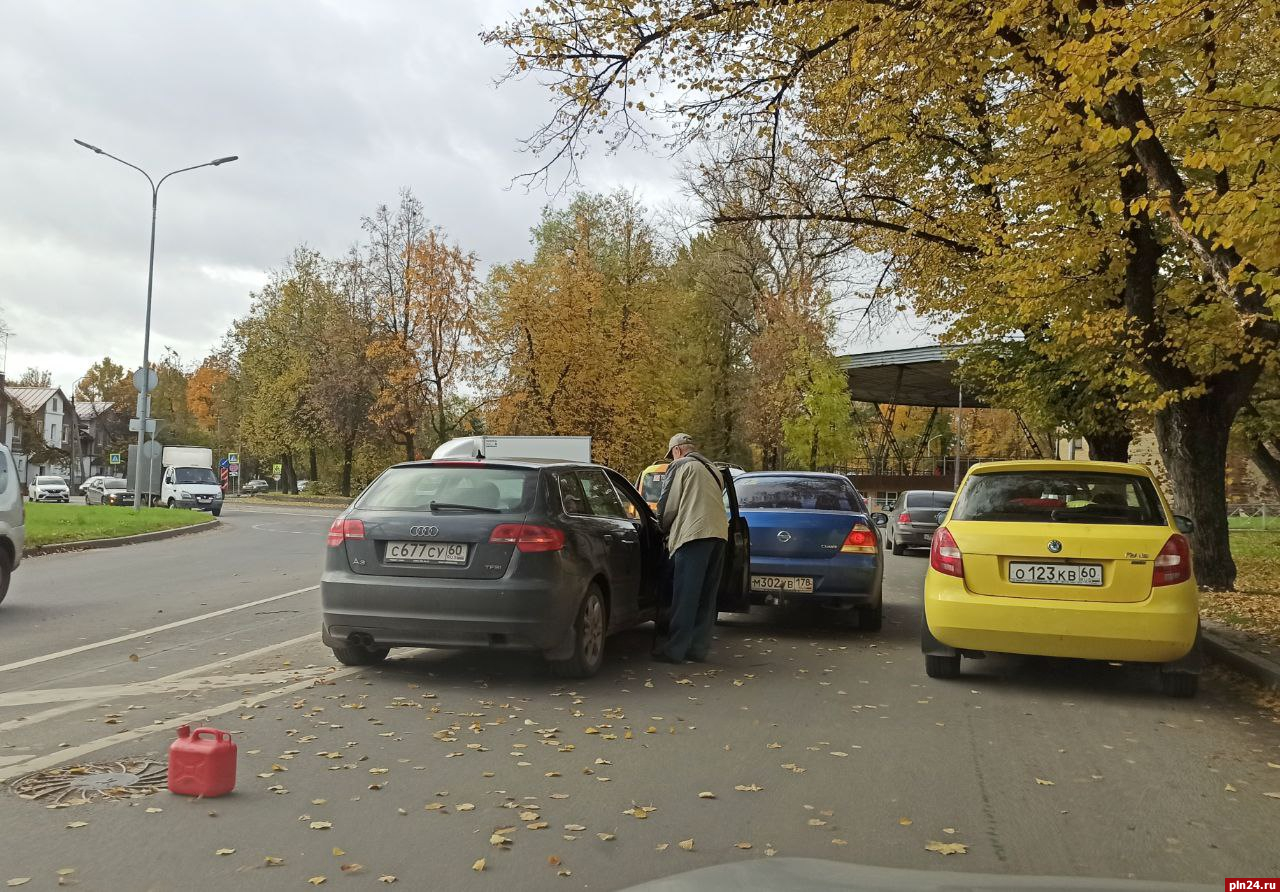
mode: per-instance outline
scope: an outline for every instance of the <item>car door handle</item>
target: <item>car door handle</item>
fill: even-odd
[[[623,533],[618,537],[621,542],[634,544],[639,541],[638,534],[632,533]]]

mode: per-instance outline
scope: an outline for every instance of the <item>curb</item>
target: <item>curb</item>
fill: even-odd
[[[1205,654],[1216,662],[1223,664],[1265,685],[1280,689],[1280,664],[1251,652],[1236,639],[1241,635],[1231,628],[1209,620],[1202,620],[1202,646]]]
[[[210,529],[218,525],[220,521],[214,517],[210,520],[186,526],[137,534],[130,536],[62,543],[56,543],[24,549],[23,555],[24,559],[46,555],[77,551],[116,547],[162,540]]]

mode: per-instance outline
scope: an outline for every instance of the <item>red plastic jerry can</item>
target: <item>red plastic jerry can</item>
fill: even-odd
[[[235,785],[237,748],[227,731],[203,727],[192,730],[188,725],[178,727],[178,738],[169,746],[168,789],[175,794],[211,798],[231,792]]]

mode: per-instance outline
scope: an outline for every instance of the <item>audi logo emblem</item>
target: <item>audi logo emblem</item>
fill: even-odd
[[[433,537],[438,536],[439,531],[438,527],[430,525],[419,525],[410,527],[409,533],[414,536]]]

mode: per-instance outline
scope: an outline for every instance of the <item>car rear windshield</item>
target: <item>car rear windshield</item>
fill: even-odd
[[[104,489],[117,489],[122,490],[126,489],[126,481],[122,479],[115,478],[109,479],[103,481],[102,485]]]
[[[661,496],[662,488],[665,477],[665,471],[657,471],[644,474],[641,481],[641,494],[644,499],[649,502],[657,502]]]
[[[734,482],[740,509],[790,509],[865,512],[861,500],[850,484],[835,478],[778,475],[763,477],[740,477]]]
[[[504,513],[526,513],[532,505],[537,486],[538,472],[533,469],[441,465],[394,468],[389,469],[368,488],[356,504],[359,509],[429,511],[433,502],[441,504],[471,506],[481,510],[496,509]]]
[[[938,509],[944,509],[949,508],[954,498],[954,493],[948,492],[908,492],[906,496],[906,502],[903,508],[925,509],[929,508]]]
[[[965,486],[952,517],[956,520],[1000,521],[1069,522],[1134,525],[1162,525],[1166,522],[1161,504],[1152,483],[1148,478],[1136,475],[1067,471],[990,472],[976,475]]]

